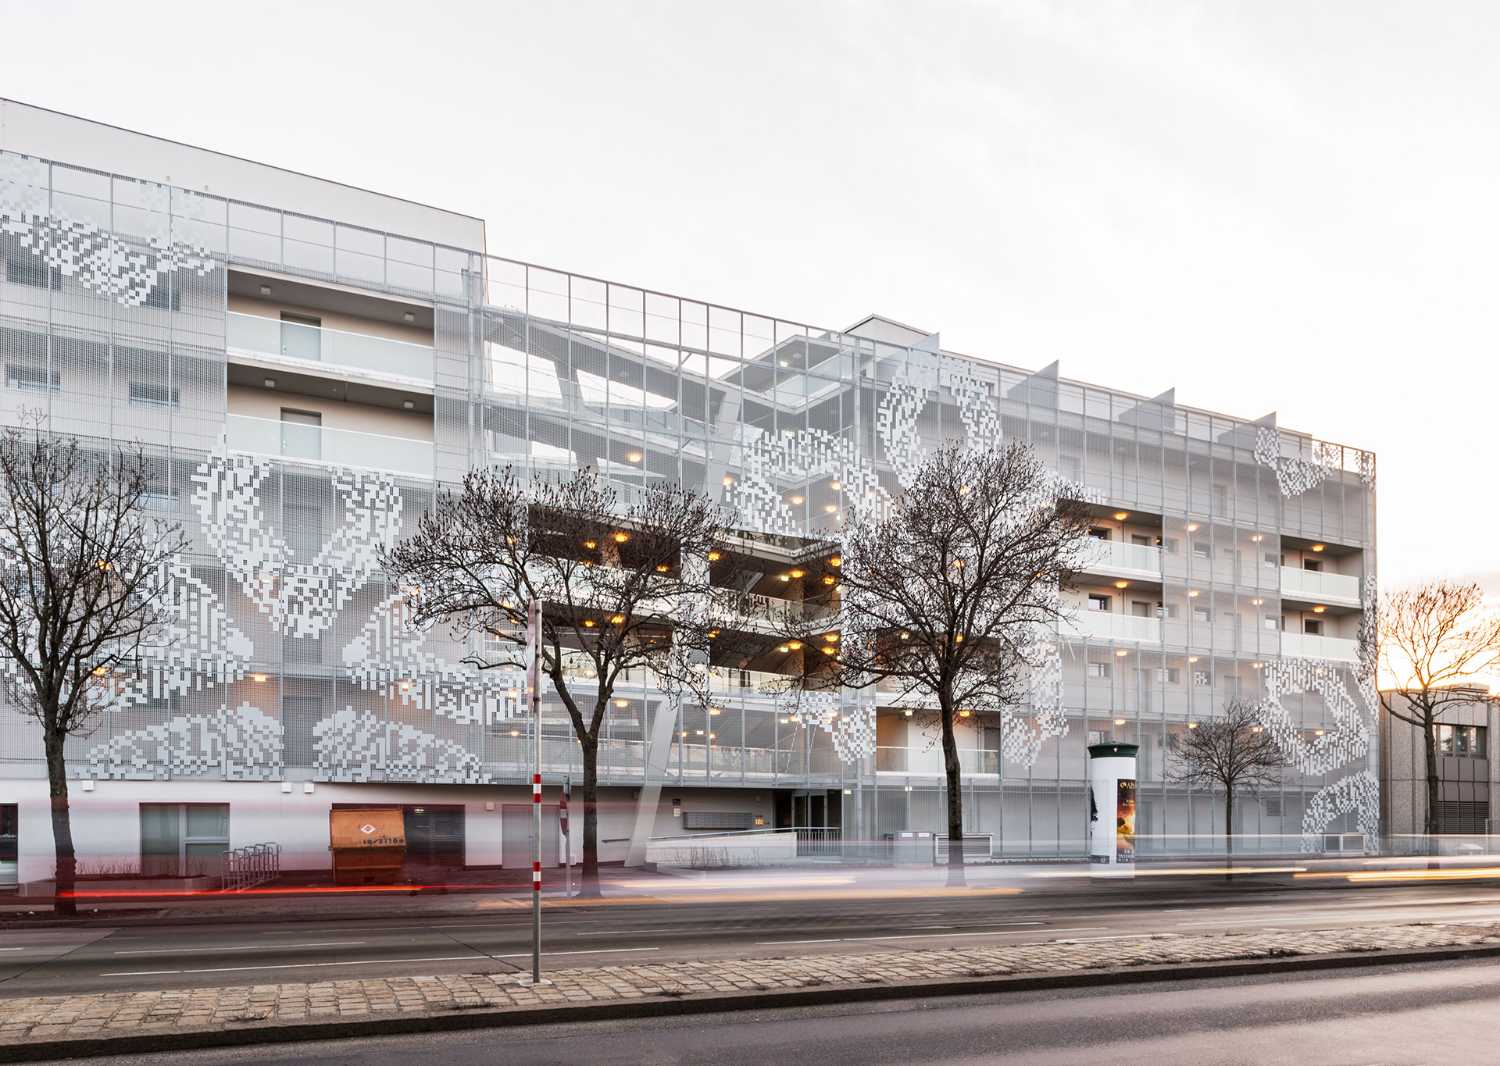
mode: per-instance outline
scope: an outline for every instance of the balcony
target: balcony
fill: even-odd
[[[1360,579],[1356,576],[1281,566],[1280,577],[1281,597],[1358,607],[1361,602]]]
[[[1154,617],[1142,617],[1103,611],[1082,610],[1062,623],[1063,636],[1081,637],[1093,640],[1102,640],[1157,644],[1161,639],[1161,621]]]
[[[1283,656],[1347,662],[1358,661],[1358,642],[1352,639],[1310,634],[1284,632],[1281,637],[1281,652]]]
[[[229,413],[226,417],[226,437],[229,450],[331,465],[363,468],[431,478],[434,470],[433,445],[429,441],[380,435],[325,427],[289,423]]]
[[[1162,553],[1159,547],[1095,539],[1081,567],[1082,571],[1159,580],[1162,572]]]
[[[238,353],[258,361],[303,368],[311,362],[346,373],[369,375],[388,382],[428,389],[432,387],[434,358],[432,346],[337,330],[261,316],[230,312],[227,317],[227,347],[231,355]]]

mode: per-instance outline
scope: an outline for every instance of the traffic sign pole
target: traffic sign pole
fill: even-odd
[[[541,984],[541,886],[542,826],[541,783],[542,751],[542,734],[539,692],[541,675],[541,604],[539,600],[531,600],[528,612],[528,683],[533,725],[534,753],[534,767],[532,779],[532,834],[533,852],[532,875],[532,984]]]

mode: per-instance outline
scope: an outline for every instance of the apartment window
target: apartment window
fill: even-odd
[[[1275,818],[1279,818],[1283,816],[1283,808],[1282,797],[1279,795],[1268,795],[1262,797],[1263,814],[1268,817]]]
[[[1210,545],[1204,542],[1194,541],[1192,544],[1192,552],[1195,557],[1205,559],[1210,559],[1212,555],[1212,550]]]
[[[284,312],[280,314],[282,354],[289,357],[317,361],[321,361],[322,331],[321,318],[317,317]]]
[[[130,404],[169,407],[180,407],[180,391],[178,387],[141,382],[131,382],[128,388]]]
[[[280,411],[282,455],[307,459],[321,459],[321,413],[285,408]]]
[[[1263,628],[1267,630],[1274,631],[1279,630],[1283,628],[1282,620],[1275,616],[1271,615],[1267,615],[1263,617]]]
[[[1089,531],[1089,535],[1094,538],[1103,541],[1107,541],[1111,540],[1112,531],[1107,527],[1091,527]]]
[[[144,875],[171,876],[217,875],[222,869],[222,856],[229,846],[229,804],[140,804],[141,871]]]
[[[1321,635],[1323,631],[1323,622],[1319,619],[1304,619],[1303,626],[1304,633],[1311,635]]]
[[[1193,610],[1193,618],[1195,622],[1208,623],[1212,621],[1212,612],[1210,608],[1206,607],[1195,607]]]
[[[1179,607],[1175,604],[1168,605],[1158,602],[1156,605],[1156,613],[1158,617],[1168,619],[1176,619],[1179,615]]]
[[[1303,569],[1310,572],[1321,572],[1323,567],[1322,560],[1308,558],[1303,561]]]
[[[1102,661],[1089,661],[1087,664],[1087,676],[1091,679],[1103,679],[1110,677],[1110,664]]]
[[[1089,594],[1088,599],[1088,609],[1092,611],[1108,612],[1111,608],[1111,596],[1100,594]]]
[[[1138,534],[1131,534],[1131,544],[1139,546],[1153,546],[1153,539],[1150,535]]]
[[[1175,538],[1166,538],[1160,541],[1165,551],[1170,554],[1177,554],[1179,550],[1179,541]]]
[[[6,364],[6,387],[28,391],[60,391],[60,372],[54,369],[11,364]]]
[[[1143,618],[1150,618],[1155,616],[1155,605],[1148,601],[1132,601],[1131,606],[1131,612],[1133,616]]]
[[[1264,554],[1264,565],[1269,568],[1279,568],[1283,563],[1283,557],[1280,553],[1272,552],[1268,552]]]
[[[1487,727],[1438,724],[1437,729],[1437,739],[1438,749],[1441,754],[1459,757],[1487,758]]]
[[[1158,668],[1155,671],[1155,679],[1158,683],[1176,685],[1180,683],[1180,668],[1172,667]]]
[[[1210,687],[1211,681],[1209,673],[1205,671],[1193,671],[1193,683],[1195,687]]]

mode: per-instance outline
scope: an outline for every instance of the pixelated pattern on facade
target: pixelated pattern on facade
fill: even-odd
[[[463,663],[454,664],[422,648],[427,633],[411,624],[411,608],[400,594],[392,594],[376,607],[359,635],[342,650],[342,661],[350,676],[361,688],[462,724],[489,724],[521,715],[523,708],[524,675],[520,670],[482,669]]]
[[[162,283],[178,270],[204,277],[219,265],[206,246],[188,238],[186,231],[203,215],[203,199],[192,192],[147,182],[136,183],[145,204],[136,216],[152,220],[152,232],[143,234],[145,251],[92,222],[72,218],[49,202],[50,177],[45,162],[7,152],[0,152],[0,232],[16,237],[21,247],[40,260],[46,269],[76,280],[83,287],[128,307],[143,307]]]
[[[269,780],[281,777],[284,769],[283,727],[281,722],[248,702],[233,708],[224,705],[210,714],[177,716],[163,723],[124,733],[91,748],[84,761],[92,778],[105,779],[151,780],[179,776],[205,776],[217,771],[225,780]]]
[[[1262,426],[1257,431],[1254,455],[1258,462],[1272,469],[1275,474],[1281,494],[1286,497],[1298,496],[1319,485],[1329,476],[1341,468],[1343,451],[1339,446],[1317,441],[1311,441],[1311,459],[1283,455],[1283,436],[1276,430]],[[1373,464],[1369,469],[1369,476],[1373,481]]]
[[[209,543],[246,595],[279,631],[295,637],[317,637],[330,628],[352,595],[378,571],[378,550],[392,544],[400,533],[402,503],[400,491],[392,477],[372,471],[332,468],[328,476],[341,503],[342,520],[311,561],[299,562],[263,512],[258,490],[275,469],[268,459],[230,452],[222,445],[199,466],[193,476],[193,500]]]
[[[1374,773],[1367,769],[1355,772],[1318,791],[1308,805],[1303,820],[1301,848],[1303,852],[1323,851],[1322,833],[1336,818],[1354,812],[1359,831],[1365,836],[1368,845],[1379,840],[1379,782]]]
[[[323,780],[342,782],[386,781],[437,784],[489,783],[493,778],[484,771],[481,759],[462,745],[404,723],[383,721],[370,712],[346,708],[315,724],[315,769]]]

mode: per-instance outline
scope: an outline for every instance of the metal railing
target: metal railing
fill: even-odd
[[[1280,572],[1280,588],[1282,596],[1323,601],[1341,601],[1348,604],[1358,604],[1361,600],[1360,577],[1324,571],[1314,571],[1291,567],[1281,567]]]
[[[226,337],[228,348],[250,354],[306,362],[316,362],[331,366],[411,379],[430,384],[433,374],[433,346],[374,335],[350,332],[310,324],[280,320],[266,316],[229,312],[227,316]]]
[[[276,843],[259,843],[228,850],[223,853],[223,888],[227,891],[241,891],[267,883],[275,879],[280,874],[280,845]]]
[[[797,843],[796,852],[797,858],[827,858],[838,859],[843,857],[842,829],[836,827],[794,827]]]
[[[226,416],[225,428],[229,450],[281,457],[293,460],[357,467],[431,477],[433,470],[433,443],[425,440],[368,433],[324,426],[287,422],[231,413]]]

